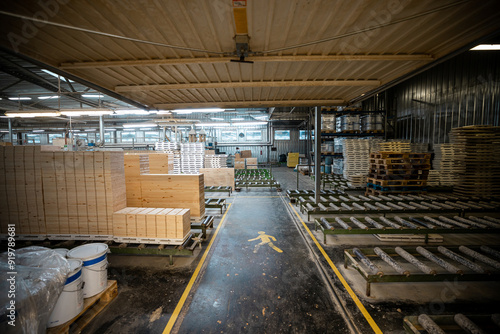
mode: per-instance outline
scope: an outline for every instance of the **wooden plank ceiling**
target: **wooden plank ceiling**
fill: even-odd
[[[161,44],[157,45],[113,37],[36,22],[1,14],[0,26],[3,32],[0,37],[2,45],[123,95],[153,108],[226,107],[339,105],[351,100],[499,29],[500,21],[497,1],[369,0],[337,1],[327,0],[255,0],[241,1],[219,0],[165,0],[86,0],[64,1],[2,1],[0,11],[41,19],[78,28]],[[236,58],[235,32],[245,32],[245,23],[248,31],[250,54],[245,60],[252,60],[254,64],[229,62]],[[165,44],[202,50],[207,52],[165,47]],[[298,47],[294,46],[322,40],[326,41]],[[238,12],[233,12],[233,6],[238,6]]]

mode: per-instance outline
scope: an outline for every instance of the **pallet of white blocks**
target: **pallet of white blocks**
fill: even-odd
[[[179,150],[180,148],[179,143],[171,142],[156,142],[155,145],[155,150],[158,151],[172,151]]]
[[[219,154],[220,155],[216,155],[210,154],[212,155],[205,155],[205,168],[226,168],[227,166],[227,155]]]
[[[369,140],[361,139],[345,139],[343,145],[344,169],[343,176],[348,180],[352,182],[351,177],[355,175],[367,175],[369,171],[369,149],[370,147]]]
[[[199,173],[199,169],[204,167],[204,160],[205,150],[204,143],[181,143],[181,172],[185,174],[195,174]]]

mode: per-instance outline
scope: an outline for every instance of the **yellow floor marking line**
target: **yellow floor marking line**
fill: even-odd
[[[171,316],[162,334],[166,334],[170,333],[173,327],[192,288],[196,280],[207,257],[213,243],[216,238],[221,227],[230,209],[232,204],[229,204],[226,211],[219,224],[210,242],[203,255],[192,276],[178,303]]]
[[[276,247],[271,241],[277,241],[275,237],[270,235],[267,235],[265,231],[260,231],[258,232],[259,236],[258,237],[251,239],[247,240],[250,242],[251,241],[259,240],[260,238],[261,242],[258,244],[256,244],[253,253],[257,253],[257,252],[261,245],[265,245],[266,244],[279,253],[283,252],[280,248]]]
[[[237,198],[279,198],[282,196],[237,196]]]
[[[289,204],[292,209],[318,248],[321,253],[324,257],[336,275],[355,303],[375,333],[383,333],[373,319],[359,299],[347,282],[338,269],[334,264],[328,255],[319,243],[305,223],[290,202]]]

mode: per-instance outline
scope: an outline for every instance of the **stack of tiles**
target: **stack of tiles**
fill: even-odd
[[[486,126],[467,126],[465,127],[452,129],[450,136],[451,141],[455,146],[457,173],[457,182],[454,187],[454,192],[460,195],[467,196],[492,197],[500,196],[500,127]]]
[[[119,242],[142,242],[147,243],[151,242],[156,243],[181,244],[189,234],[191,229],[190,220],[190,213],[189,209],[152,208],[134,207],[128,207],[114,213],[113,217],[114,221],[113,230],[114,239]]]
[[[219,154],[221,155],[207,154],[209,155],[205,155],[205,168],[226,168],[227,166],[227,155],[225,155]]]
[[[204,153],[205,149],[204,147],[204,143],[181,143],[181,173],[186,174],[199,174],[199,169],[204,167]]]
[[[370,165],[369,164],[369,140],[361,139],[345,139],[343,147],[344,167],[343,177],[349,181],[351,186],[355,186],[352,182],[356,183],[368,174]]]
[[[455,152],[455,144],[438,144],[434,145],[434,154],[433,167],[438,175],[439,184],[443,186],[454,186],[456,183],[457,166],[455,164],[456,153]]]

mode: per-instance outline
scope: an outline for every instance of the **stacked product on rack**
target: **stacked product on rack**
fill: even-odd
[[[385,130],[384,129],[383,115],[379,113],[371,113],[361,116],[360,120],[361,132],[370,133],[381,133]]]
[[[430,168],[430,153],[424,153],[394,152],[396,151],[386,152],[370,153],[370,173],[367,182],[366,193],[375,195],[384,194],[393,194],[418,193],[426,191],[427,179]]]
[[[369,140],[363,139],[344,139],[343,151],[344,163],[344,168],[343,175],[345,179],[347,179],[351,186],[356,187],[363,187],[366,182],[365,178],[369,171],[369,147]]]
[[[205,157],[205,168],[227,168],[227,155],[219,154],[220,155],[210,154],[206,154]]]
[[[456,153],[455,150],[455,145],[450,143],[445,144],[438,144],[434,145],[434,153],[433,168],[438,178],[439,185],[444,186],[454,186],[457,180],[456,175],[457,172],[455,162]]]
[[[181,158],[181,173],[186,174],[199,174],[199,169],[204,167],[204,158],[205,152],[204,143],[192,143],[181,143],[181,152],[180,150]]]
[[[171,164],[171,168],[168,169],[173,174],[181,174],[181,165],[180,161],[181,157],[180,152],[180,148],[178,143],[170,142],[155,142],[155,150],[161,152],[168,153],[169,164]]]
[[[460,195],[469,196],[478,196],[483,197],[500,196],[500,127],[484,126],[467,126],[464,127],[452,129],[450,136],[451,141],[455,146],[456,157],[455,162],[457,169],[457,182],[453,191]]]

